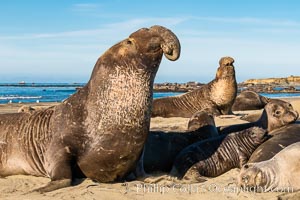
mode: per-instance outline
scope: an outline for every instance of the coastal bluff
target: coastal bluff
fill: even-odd
[[[243,82],[245,84],[255,84],[253,85],[260,84],[267,84],[284,85],[300,85],[300,76],[292,76],[292,75],[288,77],[278,78],[274,78],[256,79],[250,79]]]

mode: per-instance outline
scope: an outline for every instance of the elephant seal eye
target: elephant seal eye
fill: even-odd
[[[276,115],[280,115],[281,113],[282,112],[278,110],[276,111],[275,112]]]

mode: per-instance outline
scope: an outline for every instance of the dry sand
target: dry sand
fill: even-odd
[[[231,199],[242,199],[248,200],[253,199],[257,200],[270,199],[276,199],[282,192],[259,193],[255,193],[248,191],[238,191],[236,185],[236,179],[239,169],[234,169],[216,178],[212,178],[205,182],[200,184],[185,185],[176,185],[176,187],[169,187],[158,184],[154,185],[148,184],[143,185],[143,182],[137,181],[122,183],[106,184],[96,183],[88,179],[83,180],[79,180],[77,185],[70,187],[61,189],[44,194],[35,193],[28,193],[29,191],[42,186],[51,180],[47,178],[29,176],[12,176],[4,178],[0,178],[0,200],[8,199],[19,200],[62,199],[68,200],[75,199],[85,200],[96,199],[101,199],[105,200],[116,199],[136,199],[153,200],[157,199],[164,200],[170,199],[175,200],[195,200],[208,199],[212,200]],[[161,118],[153,118],[151,121],[151,130],[180,131],[186,131],[188,119],[182,118],[171,118],[167,119]],[[261,111],[246,111],[244,112],[236,112],[237,116],[224,116],[216,118],[216,126],[222,126],[247,122],[239,118],[247,114],[254,114]],[[8,104],[6,105],[0,105],[0,113],[9,113],[16,112],[23,104]],[[290,101],[294,107],[300,112],[300,98],[290,98],[285,100]],[[31,104],[30,106],[35,107],[48,106],[48,104]]]

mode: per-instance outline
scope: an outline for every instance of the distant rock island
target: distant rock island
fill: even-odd
[[[270,84],[287,85],[300,85],[300,76],[288,76],[290,77],[280,78],[275,78],[257,79],[250,79],[245,81],[244,84]]]
[[[300,76],[288,76],[290,77],[282,78],[276,78],[254,79],[250,79],[238,84],[238,90],[239,92],[243,90],[249,90],[254,91],[260,93],[300,93]],[[191,82],[183,83],[168,83],[170,82],[162,83],[155,83],[154,86],[154,91],[157,92],[188,92],[196,89],[201,87],[201,86],[205,84],[206,83],[201,83],[194,81],[189,81]]]
[[[203,83],[196,82],[190,81],[192,82],[182,83],[168,83],[170,82],[162,83],[155,83],[154,86],[154,91],[157,92],[186,92],[194,90],[205,84]]]

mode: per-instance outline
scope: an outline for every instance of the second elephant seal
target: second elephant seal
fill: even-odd
[[[212,111],[214,115],[227,114],[231,114],[231,108],[233,104],[237,94],[237,84],[235,74],[235,70],[233,65],[234,59],[230,57],[224,57],[220,59],[219,64],[220,65],[217,71],[215,79],[200,88],[195,90],[178,96],[160,98],[153,100],[152,117],[181,117],[190,118],[195,113],[204,109],[207,109]]]
[[[266,97],[262,96],[257,93],[253,91],[242,91],[236,98],[234,103],[232,107],[232,110],[235,111],[254,110],[263,109],[265,105],[269,102],[270,99]]]

